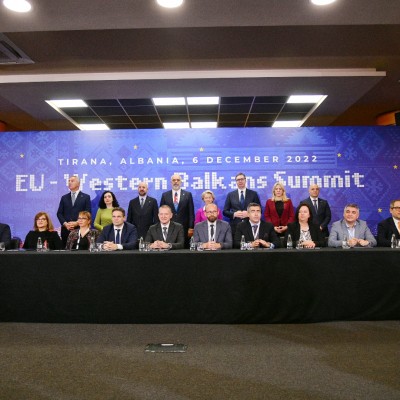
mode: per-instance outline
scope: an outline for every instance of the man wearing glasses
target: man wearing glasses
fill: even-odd
[[[243,221],[248,219],[247,207],[251,203],[261,204],[258,194],[254,191],[246,188],[246,177],[244,173],[238,173],[235,178],[237,186],[237,190],[228,193],[225,203],[223,213],[224,216],[230,219],[230,223],[233,237],[234,237],[237,224]]]
[[[206,205],[205,212],[207,220],[196,224],[194,228],[194,240],[196,243],[203,242],[202,248],[206,250],[213,250],[228,249],[232,248],[232,234],[230,225],[226,222],[218,219],[218,209],[217,204],[211,203]]]
[[[391,201],[389,210],[391,215],[392,216],[382,221],[378,225],[378,236],[377,240],[378,242],[378,246],[387,247],[391,247],[391,241],[392,235],[395,235],[396,240],[400,240],[400,199]]]

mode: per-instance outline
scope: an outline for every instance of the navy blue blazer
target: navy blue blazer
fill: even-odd
[[[77,221],[78,216],[80,211],[87,211],[91,213],[91,205],[90,196],[80,191],[73,206],[70,192],[61,197],[57,214],[58,219],[62,226],[66,222]]]
[[[313,218],[313,223],[318,225],[323,228],[322,231],[325,236],[329,236],[328,225],[331,220],[331,212],[330,207],[327,201],[318,197],[318,211],[316,212],[314,205],[309,196],[308,198],[301,201],[299,206],[299,208],[301,204],[306,204],[310,206],[312,212]]]
[[[391,245],[391,238],[393,234],[395,235],[396,239],[400,239],[400,235],[395,225],[394,221],[392,217],[390,217],[378,223],[377,238],[377,242],[378,246],[386,247],[390,247]]]
[[[178,208],[176,211],[173,202],[173,191],[171,190],[163,193],[160,202],[160,206],[164,205],[168,205],[171,209],[173,214],[172,221],[176,222],[183,225],[185,237],[187,236],[188,229],[194,227],[194,221],[195,215],[193,198],[191,192],[181,189],[180,199],[179,201]]]
[[[245,220],[237,225],[234,238],[234,248],[240,248],[241,237],[244,236],[246,242],[253,242],[254,240],[253,230],[251,224],[249,220]],[[263,240],[274,244],[275,249],[280,247],[280,240],[275,231],[273,223],[262,221],[261,219],[258,237]]]
[[[128,222],[136,226],[138,233],[138,238],[142,237],[144,240],[150,226],[159,222],[158,213],[158,208],[157,199],[147,196],[145,201],[143,207],[140,206],[139,196],[130,201],[129,203],[127,221]]]
[[[246,188],[245,195],[245,199],[243,207],[240,202],[238,190],[235,190],[229,193],[228,194],[225,203],[223,211],[223,215],[228,218],[235,224],[237,224],[243,220],[239,218],[233,218],[234,212],[239,211],[246,211],[249,204],[252,203],[258,203],[261,208],[261,203],[257,192]]]
[[[135,226],[129,223],[124,222],[121,239],[121,245],[123,246],[123,250],[134,250],[137,246],[137,230]],[[110,224],[105,227],[98,238],[96,242],[98,243],[102,243],[105,241],[115,242],[114,225]]]

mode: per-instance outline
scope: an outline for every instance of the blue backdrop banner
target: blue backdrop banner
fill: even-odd
[[[239,171],[246,174],[248,187],[257,191],[264,206],[276,181],[282,181],[295,206],[308,195],[309,183],[318,183],[321,188],[320,197],[329,200],[333,212],[332,222],[341,218],[344,205],[350,202],[358,203],[361,209],[361,219],[367,220],[372,231],[376,233],[376,224],[389,216],[389,202],[400,197],[399,169],[400,165],[400,127],[317,127],[313,128],[240,128],[173,130],[62,131],[28,132],[5,132],[0,134],[1,191],[2,195],[0,221],[10,225],[13,235],[23,238],[33,225],[33,217],[39,211],[48,211],[56,227],[60,226],[56,216],[60,197],[68,192],[67,183],[69,175],[78,175],[81,180],[81,190],[91,196],[94,215],[103,190],[113,191],[122,207],[127,208],[129,200],[137,196],[137,185],[140,180],[148,181],[150,195],[160,201],[161,193],[170,189],[170,177],[174,172],[182,175],[184,188],[193,193],[196,209],[202,205],[201,194],[205,189],[211,189],[216,194],[216,202],[222,209],[227,193],[236,188],[234,177]]]

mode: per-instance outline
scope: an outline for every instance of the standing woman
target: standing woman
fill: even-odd
[[[295,218],[295,214],[293,205],[290,199],[287,198],[284,186],[281,182],[276,182],[273,187],[272,192],[272,198],[267,200],[264,213],[265,221],[270,222],[274,225],[274,229],[279,236],[283,236],[286,232],[288,223],[294,222]]]
[[[99,231],[95,229],[90,229],[91,223],[91,214],[86,211],[80,211],[78,218],[78,224],[79,228],[74,230],[69,234],[66,245],[66,250],[88,250],[92,241],[96,244],[96,240],[99,235]]]
[[[215,197],[214,193],[210,190],[207,190],[202,193],[202,199],[204,203],[204,206],[198,209],[195,216],[195,220],[194,224],[207,220],[207,217],[205,213],[205,207],[209,204],[214,203],[215,199]],[[218,207],[218,219],[222,220],[222,213],[220,209]]]
[[[40,236],[43,246],[46,240],[47,242],[47,248],[51,250],[60,250],[62,247],[62,242],[58,234],[54,229],[52,222],[49,216],[46,212],[41,211],[36,214],[34,218],[34,226],[32,231],[29,231],[25,239],[23,247],[25,249],[36,249],[38,240]]]
[[[104,227],[112,223],[112,211],[115,207],[119,207],[119,204],[114,194],[110,191],[105,191],[102,195],[100,199],[94,223],[94,227],[101,232]]]
[[[294,243],[300,242],[304,248],[325,247],[325,242],[324,237],[319,225],[312,222],[313,218],[312,212],[308,204],[301,204],[298,208],[296,212],[295,219],[296,221],[288,224],[288,228],[285,235],[285,244],[286,246],[288,234],[290,234]]]

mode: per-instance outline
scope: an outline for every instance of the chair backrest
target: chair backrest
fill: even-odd
[[[21,241],[22,240],[18,237],[12,237],[10,243],[10,250],[12,250],[19,249]]]

